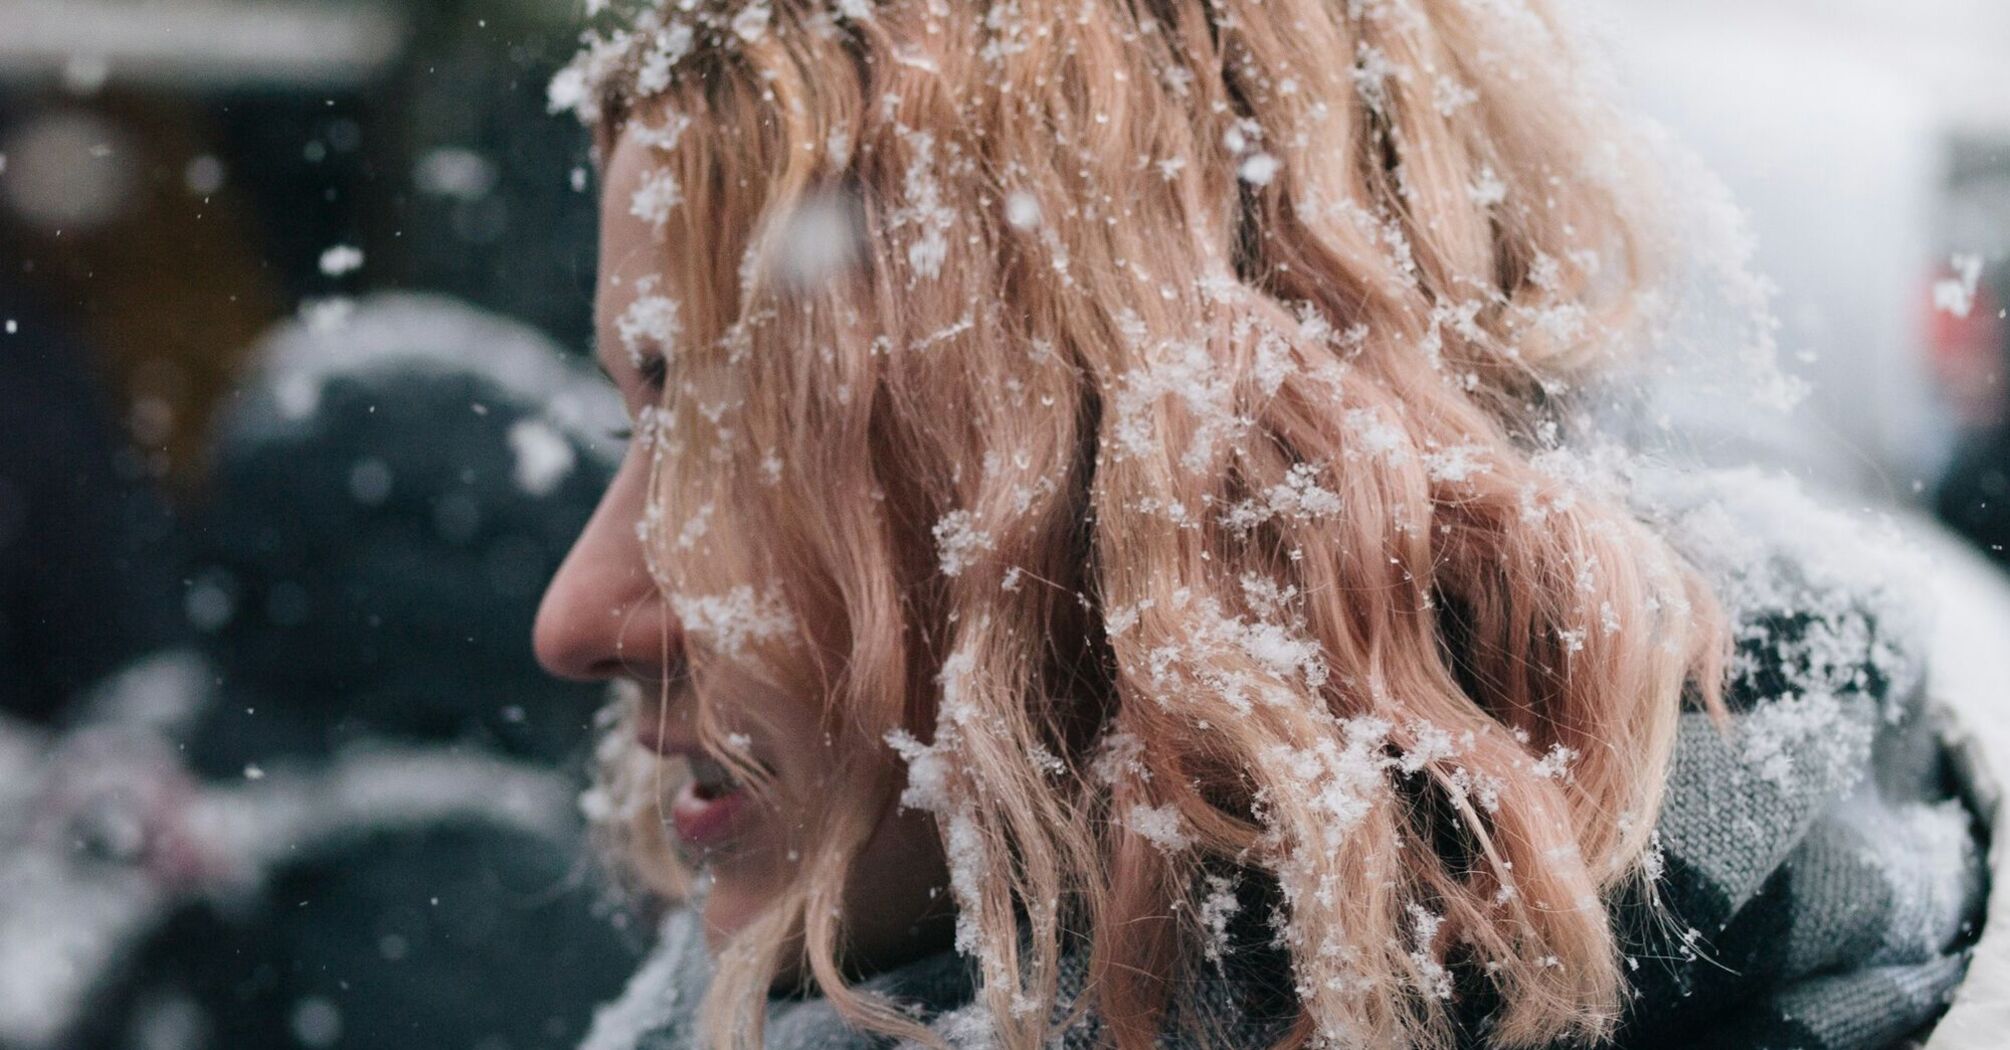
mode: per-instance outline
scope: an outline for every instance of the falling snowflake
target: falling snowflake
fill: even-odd
[[[1956,254],[1950,261],[1956,276],[1935,282],[1933,296],[1935,308],[1957,317],[1967,318],[1973,310],[1984,261],[1979,254]]]
[[[364,261],[364,253],[358,248],[348,245],[336,245],[325,250],[320,257],[319,268],[324,275],[331,277],[338,277],[360,269]]]

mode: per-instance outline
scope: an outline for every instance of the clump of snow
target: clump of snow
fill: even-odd
[[[941,692],[934,742],[924,745],[904,729],[889,730],[884,739],[908,764],[908,781],[901,798],[901,806],[934,813],[943,826],[951,893],[958,909],[954,944],[960,953],[984,957],[988,971],[997,961],[997,955],[985,947],[978,917],[989,866],[989,849],[976,821],[975,807],[956,784],[963,734],[979,715],[967,694],[968,680],[975,667],[975,653],[961,648],[946,659],[937,677]]]
[[[1553,744],[1545,756],[1529,767],[1531,775],[1541,778],[1561,780],[1568,776],[1571,763],[1579,757],[1578,752],[1561,744]]]
[[[1347,410],[1343,422],[1356,440],[1349,448],[1349,456],[1364,455],[1383,458],[1392,463],[1400,463],[1406,458],[1409,440],[1400,427],[1388,421],[1377,410],[1359,408]]]
[[[1433,104],[1441,116],[1448,118],[1454,117],[1463,109],[1479,101],[1478,92],[1448,75],[1441,74],[1434,79]]]
[[[766,3],[758,0],[741,8],[732,19],[730,26],[734,34],[749,43],[756,42],[766,35],[772,18],[772,12]]]
[[[1840,769],[1851,767],[1869,749],[1873,731],[1869,725],[1846,716],[1839,699],[1831,692],[1789,693],[1768,699],[1741,722],[1741,758],[1758,777],[1781,787],[1792,787],[1800,769],[1810,761],[1824,768]]]
[[[1156,807],[1136,803],[1124,816],[1124,825],[1168,854],[1175,854],[1183,851],[1191,845],[1191,839],[1187,832],[1185,822],[1174,805],[1169,804]]]
[[[709,644],[726,657],[745,656],[749,644],[789,638],[797,631],[796,620],[773,584],[758,595],[750,584],[740,584],[722,594],[700,595],[670,594],[670,604],[688,634]]]
[[[1409,957],[1423,991],[1433,998],[1449,1000],[1454,992],[1451,972],[1438,961],[1434,944],[1445,919],[1413,901],[1404,907],[1412,925],[1413,948]]]
[[[1208,961],[1219,964],[1230,948],[1228,930],[1230,923],[1241,907],[1234,882],[1225,876],[1208,875],[1205,880],[1209,891],[1198,908],[1198,920],[1206,936],[1202,943],[1203,952]]]
[[[1129,778],[1149,779],[1150,774],[1142,759],[1144,748],[1143,742],[1132,734],[1120,731],[1110,731],[1100,739],[1090,765],[1090,774],[1099,784],[1112,785]]]
[[[636,141],[653,149],[666,152],[673,151],[681,140],[682,135],[692,126],[693,120],[687,113],[669,113],[661,123],[652,125],[639,120],[632,124],[627,133]]]
[[[669,356],[682,330],[678,303],[669,297],[651,292],[652,283],[640,287],[642,292],[616,320],[617,334],[633,368],[642,369],[650,356]]]
[[[1127,340],[1145,361],[1123,375],[1114,401],[1116,456],[1153,456],[1164,444],[1157,407],[1165,398],[1174,398],[1196,417],[1193,435],[1181,457],[1181,465],[1190,470],[1207,469],[1219,446],[1245,432],[1251,421],[1233,413],[1233,384],[1209,353],[1206,343],[1199,339],[1153,340],[1135,313],[1126,309],[1119,317],[1119,326]]]
[[[1041,220],[1041,210],[1037,199],[1031,194],[1024,191],[1014,191],[1006,198],[1005,217],[1008,224],[1014,228],[1024,230],[1037,226]]]
[[[1433,481],[1441,483],[1459,483],[1467,481],[1479,474],[1487,473],[1491,468],[1484,458],[1488,454],[1485,449],[1476,445],[1461,445],[1424,454],[1423,461],[1428,475]]]
[[[900,799],[902,807],[933,812],[946,811],[949,803],[949,769],[947,757],[931,746],[923,744],[905,729],[893,729],[886,734],[885,740],[908,765],[907,783]]]
[[[1846,789],[1864,766],[1876,727],[1864,717],[1868,696],[1881,695],[1881,706],[1870,710],[1891,721],[1901,717],[1924,672],[1921,659],[1932,611],[1916,587],[1929,576],[1918,555],[1892,528],[1819,508],[1786,476],[1750,470],[1681,474],[1642,473],[1633,494],[1679,549],[1710,578],[1731,618],[1737,649],[1730,666],[1731,684],[1755,706],[1741,720],[1733,746],[1754,781],[1804,791]]]
[[[975,562],[980,555],[992,549],[994,541],[990,534],[975,527],[975,515],[967,510],[956,510],[943,515],[934,525],[932,532],[937,548],[940,568],[945,576],[956,577]]]
[[[908,245],[906,256],[910,268],[917,277],[937,278],[948,253],[948,233],[955,223],[955,211],[944,202],[943,192],[935,172],[935,140],[932,134],[902,127],[899,136],[912,152],[912,158],[904,174],[904,202],[887,215],[886,226],[890,231],[916,227],[920,231]]]
[[[1239,536],[1245,536],[1255,526],[1279,516],[1302,523],[1339,514],[1342,508],[1340,496],[1318,484],[1320,468],[1315,464],[1299,463],[1289,469],[1284,481],[1269,488],[1259,495],[1230,505],[1219,515],[1218,522]]]
[[[1491,207],[1501,204],[1507,199],[1508,188],[1491,167],[1484,167],[1470,188],[1469,195],[1474,204],[1483,208]]]
[[[657,169],[645,173],[639,186],[633,193],[630,204],[630,214],[644,221],[659,233],[665,228],[674,209],[683,202],[682,188],[674,173],[666,169]]]
[[[1243,181],[1257,187],[1267,186],[1273,181],[1281,166],[1281,161],[1273,155],[1265,152],[1256,152],[1246,157],[1237,168],[1237,175]]]

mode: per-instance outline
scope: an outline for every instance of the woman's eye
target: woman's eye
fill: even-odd
[[[662,389],[667,378],[667,359],[658,353],[645,356],[640,367],[640,375],[645,384],[656,391]]]

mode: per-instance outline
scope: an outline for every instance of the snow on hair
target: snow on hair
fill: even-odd
[[[795,611],[804,645],[743,631],[749,655],[821,700],[842,780],[819,798],[792,888],[723,952],[704,1017],[718,1044],[756,1047],[769,978],[798,954],[843,1014],[864,1027],[938,1043],[895,1005],[847,987],[840,964],[844,875],[884,810],[905,800],[938,814],[960,920],[1001,1046],[1036,1047],[1050,1031],[1064,939],[1089,945],[1092,1007],[1121,1048],[1151,1046],[1181,980],[1219,950],[1223,864],[1276,881],[1299,1011],[1287,1045],[1446,1046],[1454,1036],[1449,968],[1471,968],[1499,995],[1487,1038],[1504,1047],[1610,1033],[1626,991],[1608,895],[1643,878],[1685,682],[1716,708],[1725,640],[1718,608],[1690,567],[1556,450],[1572,399],[1627,344],[1652,297],[1654,249],[1617,126],[1578,81],[1572,46],[1537,0],[1016,0],[967,4],[695,1],[645,9],[592,43],[553,95],[594,124],[603,156],[627,129],[680,128],[649,141],[682,193],[664,221],[681,334],[661,415],[651,564],[670,595],[721,595],[752,584]],[[734,528],[677,531],[696,508],[733,507]],[[793,243],[805,227],[857,241],[840,249]],[[830,264],[802,281],[802,252]]]

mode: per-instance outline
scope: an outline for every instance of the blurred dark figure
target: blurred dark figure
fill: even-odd
[[[264,347],[262,376],[228,414],[205,506],[194,512],[190,613],[233,701],[211,709],[191,744],[195,764],[205,776],[234,776],[248,763],[328,756],[350,741],[389,737],[440,744],[475,743],[508,755],[558,763],[582,741],[594,706],[592,688],[554,684],[536,666],[528,642],[538,597],[610,477],[621,415],[610,390],[529,328],[437,296],[387,295],[328,305]]]
[[[82,346],[51,318],[31,308],[18,291],[0,284],[0,461],[0,712],[36,723],[48,723],[86,686],[137,655],[172,642],[179,616],[174,606],[175,567],[165,507],[148,484],[138,479],[132,454],[121,455],[103,386]]]
[[[571,1047],[636,964],[638,947],[588,875],[577,807],[579,780],[555,770],[584,751],[600,690],[551,681],[536,670],[528,642],[538,595],[613,471],[620,409],[608,387],[526,327],[440,297],[397,295],[326,304],[261,346],[254,378],[226,408],[205,499],[190,515],[191,564],[184,604],[194,644],[132,666],[79,706],[87,715],[64,737],[10,750],[0,738],[0,782],[35,784],[18,801],[3,797],[0,860],[0,954],[49,960],[42,968],[0,966],[0,1046],[209,1050],[297,1046],[383,1049]]]

